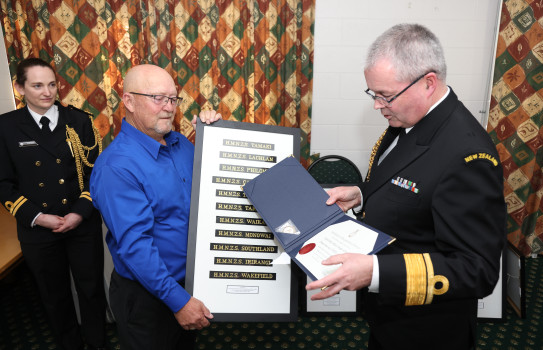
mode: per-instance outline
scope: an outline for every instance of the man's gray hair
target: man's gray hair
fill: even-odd
[[[446,64],[442,47],[438,39],[432,32],[422,25],[416,24],[399,24],[392,27],[379,36],[370,47],[368,53],[365,68],[365,70],[371,69],[376,63],[382,59],[387,59],[391,62],[397,73],[396,79],[399,81],[411,81],[422,75],[432,71],[436,73],[438,79],[445,83],[446,79]]]

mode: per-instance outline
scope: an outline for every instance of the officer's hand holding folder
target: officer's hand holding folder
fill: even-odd
[[[243,188],[244,192],[273,233],[286,252],[304,271],[313,280],[320,279],[336,270],[339,265],[329,266],[320,263],[331,255],[346,253],[375,254],[393,241],[392,237],[368,226],[346,215],[337,204],[327,205],[326,200],[330,197],[294,157],[288,157],[267,170],[250,181]]]

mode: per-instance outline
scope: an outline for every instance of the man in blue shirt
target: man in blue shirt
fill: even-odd
[[[110,302],[116,321],[123,350],[130,349],[193,349],[195,341],[195,333],[190,331],[208,326],[212,315],[201,301],[190,296],[183,287],[185,276],[189,216],[194,147],[183,135],[171,130],[176,109],[180,102],[174,82],[170,75],[160,67],[151,65],[142,65],[131,68],[124,80],[123,102],[127,113],[118,135],[97,160],[92,173],[90,188],[94,205],[99,209],[108,228],[106,239],[115,267],[112,275],[110,289]],[[210,123],[222,117],[213,111],[206,111],[199,114],[202,121]]]

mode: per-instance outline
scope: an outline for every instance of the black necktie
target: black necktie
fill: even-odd
[[[47,117],[43,116],[40,120],[40,124],[42,124],[42,133],[45,134],[50,134],[51,132],[51,130],[49,126],[50,121]]]
[[[402,139],[401,138],[405,136],[406,135],[406,131],[405,128],[401,128],[399,133],[398,136],[399,137],[398,142]]]

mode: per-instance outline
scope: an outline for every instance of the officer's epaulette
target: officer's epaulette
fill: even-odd
[[[99,132],[93,122],[94,118],[93,114],[75,107],[72,105],[68,105],[68,109],[80,112],[89,117],[90,122],[94,135],[94,145],[90,146],[83,145],[78,134],[70,125],[66,124],[66,141],[75,160],[76,168],[77,171],[80,190],[83,191],[84,187],[84,181],[83,177],[84,173],[84,165],[92,168],[95,165],[88,160],[89,152],[98,147],[98,154],[102,153],[102,140]],[[82,192],[82,195],[86,194],[88,192]],[[90,197],[87,199],[91,200]]]
[[[78,111],[87,115],[94,118],[94,115],[93,114],[89,112],[78,108],[72,105],[68,105],[68,108],[72,110]]]

